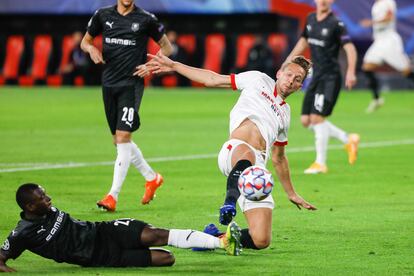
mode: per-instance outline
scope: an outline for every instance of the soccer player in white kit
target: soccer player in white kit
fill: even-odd
[[[369,81],[369,86],[373,93],[374,98],[367,109],[368,114],[384,104],[384,100],[380,96],[377,78],[376,78],[374,73],[378,67],[386,63],[401,73],[406,77],[414,81],[414,74],[410,68],[410,62],[408,57],[404,51],[402,39],[396,30],[396,10],[397,8],[395,0],[376,0],[371,11],[372,19],[365,19],[360,22],[361,25],[365,27],[372,27],[374,41],[367,51],[364,57],[362,68],[364,70]]]
[[[160,53],[155,56],[149,55],[152,59],[147,65],[153,73],[176,72],[194,81],[202,83],[208,87],[226,87],[241,91],[240,96],[230,115],[230,139],[224,143],[218,157],[219,169],[227,177],[227,189],[225,202],[220,211],[220,224],[228,225],[236,214],[236,201],[237,201],[246,218],[249,228],[242,230],[240,242],[244,248],[261,249],[268,247],[271,240],[272,212],[275,203],[271,195],[261,201],[249,201],[241,195],[237,186],[238,178],[243,170],[253,165],[265,166],[267,161],[271,157],[275,170],[284,189],[290,201],[300,209],[302,207],[309,210],[317,210],[314,206],[306,201],[295,192],[290,176],[288,161],[285,154],[285,147],[288,141],[288,130],[290,122],[290,106],[284,101],[288,96],[300,88],[311,65],[310,61],[302,57],[295,57],[276,72],[277,82],[269,76],[258,71],[249,71],[234,75],[221,75],[211,71],[188,66],[170,59]],[[135,74],[141,74],[140,69]]]

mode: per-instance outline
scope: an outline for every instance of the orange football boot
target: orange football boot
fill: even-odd
[[[155,192],[163,183],[163,177],[158,173],[156,173],[156,176],[154,180],[148,181],[146,182],[145,187],[145,192],[142,198],[141,203],[145,205],[145,204],[149,204],[150,201],[153,200],[154,196],[155,196]]]
[[[353,165],[357,159],[358,147],[358,145],[360,140],[360,136],[357,134],[354,133],[349,135],[348,142],[345,146],[345,149],[348,153],[348,158],[349,164]]]
[[[101,200],[97,202],[97,206],[100,208],[104,209],[109,212],[114,212],[116,208],[116,201],[113,197],[112,195],[108,194]]]

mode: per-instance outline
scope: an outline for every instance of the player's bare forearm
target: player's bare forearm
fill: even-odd
[[[193,81],[201,83],[208,87],[231,87],[231,82],[229,75],[221,75],[217,73],[210,70],[203,69],[190,66],[178,62],[174,62],[174,66],[173,67],[176,72],[180,74]]]
[[[348,89],[350,89],[355,85],[357,80],[356,77],[357,51],[353,43],[349,42],[350,43],[346,43],[343,47],[347,57],[347,70],[346,75],[345,84]]]
[[[7,260],[7,258],[0,253],[0,272],[15,272],[17,271],[10,267],[9,268],[6,264]]]
[[[353,43],[346,43],[343,47],[347,57],[347,71],[351,71],[354,72],[356,71],[357,57],[357,52],[355,47]]]
[[[161,49],[159,50],[166,56],[170,56],[172,54],[173,50],[172,46],[166,35],[164,34],[161,39],[157,42]]]
[[[93,42],[93,38],[87,31],[83,38],[80,46],[82,50],[90,55],[90,57],[95,64],[104,63],[103,56],[102,58],[102,53],[94,46]]]
[[[289,165],[288,166],[288,161],[285,155],[273,155],[272,158],[272,162],[279,180],[288,197],[292,196],[296,193],[294,189],[293,185],[291,181]]]
[[[287,57],[285,62],[287,62],[291,60],[294,56],[301,55],[308,47],[309,46],[307,41],[306,38],[302,37],[298,40],[298,41],[295,46],[291,52],[288,57]]]
[[[274,146],[272,152],[272,162],[281,184],[288,196],[289,200],[299,208],[299,209],[304,208],[310,210],[317,210],[317,208],[311,204],[307,202],[299,195],[295,191],[291,179],[289,166],[287,158],[284,152],[284,146]]]
[[[153,73],[157,74],[162,73],[172,72],[173,71],[178,73],[193,81],[201,83],[208,87],[231,87],[231,81],[229,75],[222,75],[217,73],[210,70],[203,69],[190,66],[184,64],[179,62],[174,61],[170,59],[161,53],[157,53],[157,55],[148,55],[151,59],[151,61],[147,63],[147,65]]]

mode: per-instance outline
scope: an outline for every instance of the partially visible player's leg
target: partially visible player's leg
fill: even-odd
[[[223,146],[219,154],[218,159],[220,170],[227,176],[226,197],[223,205],[220,210],[219,222],[224,225],[228,225],[236,214],[236,202],[240,195],[238,187],[238,178],[242,172],[256,162],[256,157],[253,149],[240,140],[233,139],[226,142]]]
[[[126,131],[117,130],[115,135],[116,137],[117,157],[115,161],[114,168],[114,172],[112,186],[109,194],[113,196],[116,201],[118,200],[118,196],[120,192],[123,183],[125,179],[128,172],[129,167],[131,160],[131,133]]]
[[[173,254],[169,251],[165,249],[157,248],[152,248],[154,249],[150,249],[151,255],[151,266],[172,266],[175,262],[175,258]]]
[[[131,162],[136,168],[144,177],[146,181],[151,181],[156,178],[156,174],[145,159],[142,153],[142,152],[136,144],[132,141],[131,140],[132,148],[132,155]]]
[[[248,229],[243,229],[241,232],[241,243],[243,248],[258,249],[262,249],[266,248],[270,245],[271,241],[272,233],[272,208],[254,208],[244,212],[248,225]]]
[[[414,81],[414,74],[410,67],[410,60],[407,54],[405,53],[403,43],[401,36],[395,33],[389,37],[388,41],[389,45],[387,45],[388,51],[383,52],[385,56],[384,58],[385,62],[398,71],[402,73],[402,75],[411,80]]]
[[[387,53],[386,44],[389,42],[385,41],[379,41],[377,38],[369,48],[366,53],[363,60],[362,70],[363,70],[368,81],[368,86],[372,92],[373,98],[366,110],[367,114],[372,112],[384,104],[384,100],[380,96],[380,92],[379,87],[378,80],[374,72],[384,63],[384,58]]]
[[[155,172],[148,163],[143,156],[142,152],[136,144],[131,140],[131,156],[131,162],[146,180],[145,187],[145,191],[141,201],[142,204],[147,204],[153,199],[155,195],[155,191],[163,184],[163,178],[160,174]],[[139,83],[133,87],[133,93],[130,94],[134,97],[128,101],[133,102],[134,109],[136,117],[140,126],[140,121],[138,113],[143,95],[144,87],[143,83]]]
[[[229,255],[239,255],[240,251],[240,243],[239,239],[240,235],[240,230],[234,222],[233,228],[229,229],[227,233],[221,237],[216,237],[199,231],[188,229],[170,229],[170,230],[152,227],[153,226],[146,226],[141,233],[140,240],[143,245],[148,247],[170,245],[179,248],[197,248],[214,249],[221,248],[226,250]]]
[[[375,74],[375,72],[379,66],[378,64],[370,63],[363,63],[362,68],[368,81],[368,86],[370,89],[373,95],[373,99],[368,106],[366,110],[367,113],[371,113],[380,107],[384,104],[384,100],[380,95],[378,80]]]
[[[122,97],[122,95],[128,95],[128,87],[103,87],[103,97],[106,116],[111,132],[114,136],[114,141],[117,148],[117,155],[114,166],[114,172],[112,184],[110,192],[101,200],[97,202],[98,207],[111,211],[115,211],[119,193],[121,189],[124,180],[127,174],[131,159],[131,132],[138,128],[139,124],[139,119],[134,119],[134,110],[127,103],[126,96]]]
[[[302,106],[302,111],[301,122],[303,126],[313,131],[315,136],[315,140],[316,160],[303,172],[307,174],[325,173],[327,172],[326,161],[326,150],[329,138],[329,134],[327,128],[323,123],[325,118],[321,115],[325,107],[326,99],[324,92],[324,80],[313,80],[310,85],[308,90],[305,95]]]
[[[311,124],[313,127],[315,134],[315,142],[316,156],[315,163],[320,165],[320,171],[317,171],[323,173],[327,172],[326,163],[327,155],[327,151],[329,140],[329,129],[325,123],[325,119],[323,116],[316,114],[311,114],[310,119],[311,117]],[[312,173],[309,169],[304,172],[306,173]]]

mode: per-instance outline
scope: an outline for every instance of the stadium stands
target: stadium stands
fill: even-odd
[[[14,35],[9,37],[8,37],[7,41],[6,52],[5,62],[3,68],[2,78],[6,84],[8,80],[17,81],[19,74],[19,67],[22,55],[25,47],[24,36],[20,35]]]
[[[248,55],[250,50],[253,46],[255,42],[255,36],[252,34],[242,34],[244,35],[239,35],[237,39],[236,49],[237,53],[235,64],[236,68],[242,68],[246,67],[248,59]]]
[[[283,61],[282,59],[287,55],[288,45],[289,47],[287,35],[283,34],[278,34],[274,33],[269,35],[267,41],[269,46],[272,50],[274,55],[274,64],[275,64],[277,68]]]
[[[33,40],[22,35],[10,35],[6,40],[4,52],[4,62],[0,76],[0,85],[17,83],[23,85],[46,84],[50,86],[61,86],[63,81],[60,72],[70,61],[70,56],[74,46],[72,35],[67,35],[56,37],[44,34],[35,36]],[[190,64],[223,73],[223,67],[226,72],[224,61],[230,60],[228,66],[232,68],[241,68],[246,65],[249,51],[255,42],[255,34],[240,34],[227,37],[221,33],[203,35],[187,34],[180,34],[177,38],[177,44],[184,49],[188,55]],[[267,37],[267,43],[275,54],[275,62],[283,59],[288,47],[288,38],[285,34],[269,33]],[[167,87],[174,87],[179,85],[176,75],[167,75],[162,78],[161,85]],[[154,54],[160,49],[154,40],[150,39],[147,46],[148,53]],[[102,35],[94,38],[94,43],[101,51],[103,46]],[[85,81],[82,76],[77,76],[74,81],[75,85],[84,85]],[[151,76],[145,79],[145,85],[151,85]],[[201,85],[192,82],[192,86],[198,87]],[[234,60],[226,58],[234,55]],[[228,46],[226,40],[231,42]]]
[[[39,35],[35,37],[33,45],[33,59],[31,63],[31,67],[27,71],[27,75],[23,75],[19,77],[19,84],[25,86],[32,85],[36,83],[34,82],[41,81],[45,81],[47,76],[47,68],[49,60],[50,55],[52,50],[52,39],[50,35]]]
[[[73,39],[72,35],[65,35],[62,41],[62,46],[61,59],[59,65],[59,71],[61,71],[70,61],[70,55],[75,45]],[[61,75],[51,75],[47,77],[47,84],[51,86],[58,86],[62,84],[62,79]]]

